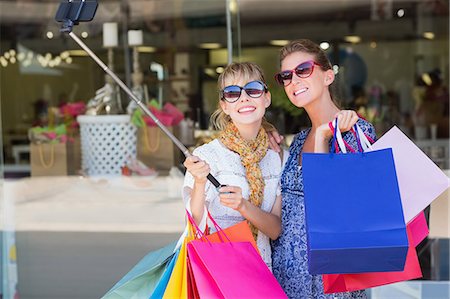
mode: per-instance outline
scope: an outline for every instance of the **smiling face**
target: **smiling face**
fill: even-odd
[[[249,96],[245,90],[242,90],[239,98],[235,103],[230,103],[224,100],[220,100],[220,105],[224,113],[230,116],[231,119],[236,126],[243,125],[251,125],[260,126],[263,117],[265,113],[265,109],[270,105],[271,101],[270,92],[264,92],[260,97],[254,98]],[[232,78],[225,80],[223,88],[224,87],[232,85],[243,87],[248,83],[260,79],[255,77],[251,78],[238,77]]]
[[[328,70],[326,71],[322,70],[320,66],[315,65],[313,71],[309,77],[305,78],[300,78],[294,73],[292,77],[292,82],[284,87],[286,93],[291,102],[298,107],[305,107],[309,105],[317,99],[322,97],[323,93],[328,91],[328,87],[334,80],[334,74],[332,70]],[[295,69],[298,65],[307,61],[315,61],[315,56],[311,54],[297,51],[286,56],[281,63],[281,71]]]

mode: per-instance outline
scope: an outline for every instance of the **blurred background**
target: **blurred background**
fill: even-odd
[[[54,19],[59,1],[0,0],[0,65],[1,155],[3,230],[3,290],[13,284],[22,298],[99,298],[146,253],[177,238],[183,227],[183,206],[179,197],[182,158],[179,151],[130,105],[128,98],[97,65],[70,37],[59,32],[60,26]],[[307,38],[319,44],[331,60],[337,76],[335,90],[342,107],[354,109],[375,125],[378,137],[395,125],[406,134],[444,171],[449,169],[449,2],[445,0],[280,0],[276,1],[262,0],[101,0],[94,20],[74,27],[74,32],[140,97],[165,120],[175,135],[191,148],[210,140],[215,134],[209,124],[209,116],[216,109],[218,98],[217,77],[231,61],[252,61],[262,66],[273,99],[266,116],[288,140],[310,122],[303,111],[293,106],[272,77],[279,69],[278,51],[292,39]],[[444,230],[431,235],[418,248],[424,275],[423,281],[406,283],[370,291],[372,298],[449,298],[448,192],[440,202],[439,226]],[[111,135],[128,142],[120,151],[109,147]],[[117,165],[105,164],[113,160]],[[144,125],[136,127],[144,119]]]

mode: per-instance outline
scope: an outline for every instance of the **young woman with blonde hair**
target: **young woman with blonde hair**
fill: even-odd
[[[183,197],[195,220],[201,227],[205,227],[206,219],[205,207],[222,228],[226,228],[246,219],[249,223],[262,257],[266,264],[271,268],[271,249],[269,239],[277,239],[281,229],[281,201],[279,181],[283,162],[280,154],[269,148],[269,137],[268,133],[272,128],[264,119],[265,110],[271,104],[271,95],[267,88],[262,70],[256,65],[252,63],[231,63],[218,78],[219,95],[219,107],[212,117],[213,122],[220,131],[218,138],[195,149],[192,157],[187,158],[184,163],[187,170],[183,190]],[[217,190],[206,178],[210,172],[220,183],[226,186]]]

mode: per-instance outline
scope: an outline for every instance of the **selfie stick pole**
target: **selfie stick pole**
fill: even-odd
[[[75,20],[70,20],[68,15],[64,21],[61,31],[67,33],[100,67],[109,75],[113,78],[113,79],[142,110],[145,114],[149,116],[156,124],[171,140],[183,153],[187,157],[191,157],[191,154],[187,148],[174,136],[146,106],[140,99],[138,99],[120,78],[106,66],[90,48],[72,31],[73,25],[78,23],[78,19],[81,14],[82,6],[83,8],[82,2],[80,7]],[[207,179],[217,188],[221,187],[221,184],[210,174],[208,174]],[[70,12],[70,8],[68,11]]]

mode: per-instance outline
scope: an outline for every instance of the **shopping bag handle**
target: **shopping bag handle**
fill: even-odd
[[[225,232],[217,223],[208,210],[207,215],[209,219],[210,219],[217,231],[219,238],[223,244],[224,243],[225,243],[224,239],[220,235],[223,234],[230,244],[231,242],[231,241]],[[189,211],[186,208],[186,213],[189,221],[196,229],[197,231],[196,236],[199,236],[200,239],[205,239],[209,244],[210,242],[206,237],[206,236],[200,229],[193,218]]]
[[[225,232],[217,223],[210,213],[209,210],[207,213],[208,217],[211,221],[216,229],[219,237],[222,243],[224,243],[224,241],[220,235],[221,234],[223,234],[228,241],[228,242],[232,242],[231,241]]]
[[[189,222],[196,230],[195,237],[198,239],[206,239],[207,242],[210,243],[208,239],[204,237],[206,236],[205,235],[200,229],[193,218],[189,211],[186,208],[186,214]]]
[[[333,130],[333,138],[331,147],[331,151],[337,153],[339,149],[343,153],[347,153],[347,148],[351,153],[356,151],[343,139],[342,134],[338,126],[338,118],[329,123],[329,127]],[[356,124],[351,128],[350,132],[354,135],[356,139],[359,152],[364,152],[368,149],[372,148],[372,144],[369,140],[369,137],[365,135],[361,128]]]

